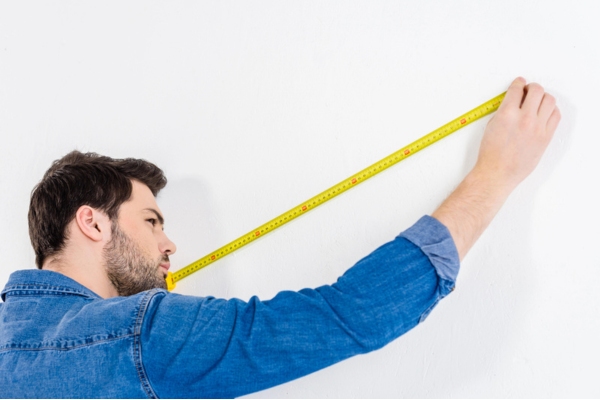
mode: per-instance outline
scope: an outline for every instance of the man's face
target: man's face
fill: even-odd
[[[122,204],[119,210],[118,223],[113,223],[111,239],[104,248],[104,257],[106,270],[109,278],[121,296],[131,295],[154,288],[166,288],[165,278],[170,265],[168,257],[176,252],[176,246],[167,237],[163,230],[164,219],[149,188],[138,181],[132,181],[133,188],[130,200]]]

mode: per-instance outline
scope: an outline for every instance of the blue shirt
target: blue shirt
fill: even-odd
[[[457,251],[447,228],[432,217],[424,216],[413,226],[354,265],[332,285],[295,292],[285,290],[266,302],[253,297],[248,301],[179,295],[158,288],[131,296],[104,299],[63,274],[42,270],[24,270],[13,273],[1,295],[4,303],[0,303],[0,397],[85,397],[137,398],[148,397],[234,397],[261,390],[305,375],[352,356],[378,349],[422,322],[438,302],[453,290],[459,267]]]

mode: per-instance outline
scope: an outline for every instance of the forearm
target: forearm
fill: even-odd
[[[510,194],[512,188],[500,184],[482,171],[474,168],[456,189],[440,206],[432,215],[448,228],[455,243],[460,259],[462,261],[470,249],[490,223]]]
[[[503,101],[495,115],[490,119],[484,133],[476,166],[460,185],[432,215],[446,226],[452,235],[461,260],[490,223],[514,188],[522,182],[535,168],[549,143],[560,120],[560,115],[554,97],[544,92],[543,88],[535,83],[526,85],[524,78],[516,78],[511,85]]]
[[[260,390],[300,377],[352,356],[377,349],[411,329],[425,319],[438,302],[454,288],[459,265],[453,242],[446,228],[433,218],[424,217],[393,240],[381,246],[349,269],[333,284],[297,292],[283,291],[270,300],[262,301],[254,296],[247,302],[236,299],[227,300],[186,296],[160,292],[149,306],[142,329],[142,347],[144,366],[157,394],[171,393],[170,397],[234,397]],[[175,388],[172,383],[175,376],[185,379]]]

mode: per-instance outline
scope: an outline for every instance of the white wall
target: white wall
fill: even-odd
[[[537,81],[557,97],[564,118],[538,170],[516,191],[462,265],[457,290],[439,305],[426,322],[380,351],[357,357],[301,379],[251,396],[268,397],[598,397],[600,275],[598,181],[599,6],[597,2],[445,2],[300,1],[296,2],[36,2],[6,1],[0,3],[0,217],[1,287],[13,270],[35,267],[25,219],[30,191],[53,161],[74,148],[119,157],[143,157],[156,163],[166,171],[170,182],[158,201],[167,218],[167,232],[179,246],[173,269],[178,269],[505,90],[516,75]],[[255,243],[179,283],[177,293],[248,299],[254,293],[267,300],[280,290],[331,284],[346,268],[438,206],[473,165],[485,122],[481,120]]]

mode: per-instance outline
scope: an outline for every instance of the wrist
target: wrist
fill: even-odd
[[[512,191],[513,187],[503,180],[498,180],[497,175],[475,167],[465,178],[454,191],[431,215],[448,228],[454,241],[461,260],[462,260],[476,240],[486,228],[504,203]]]
[[[467,175],[464,180],[465,184],[470,186],[479,188],[488,198],[496,198],[502,202],[509,196],[516,187],[519,184],[507,178],[502,175],[501,171],[491,168],[486,168],[479,165],[476,165]]]

